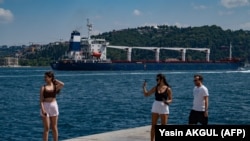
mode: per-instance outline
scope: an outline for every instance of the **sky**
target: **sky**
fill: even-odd
[[[81,34],[82,37],[87,36],[87,18],[93,26],[92,35],[117,30],[147,26],[165,25],[183,27],[197,27],[207,25],[215,25],[219,26],[225,30],[250,30],[250,0],[0,0],[0,45],[14,46],[17,45],[44,44],[59,41],[69,41],[70,35],[73,30],[78,30]]]

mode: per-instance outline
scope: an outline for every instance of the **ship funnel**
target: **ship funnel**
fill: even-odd
[[[81,39],[80,34],[79,32],[75,30],[75,31],[72,32],[71,35],[69,49],[69,51],[80,51],[81,47],[80,49],[80,43]]]

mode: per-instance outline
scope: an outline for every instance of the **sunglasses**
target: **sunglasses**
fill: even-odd
[[[195,82],[200,81],[197,79],[192,80]]]
[[[161,79],[157,78],[156,81],[159,81]]]

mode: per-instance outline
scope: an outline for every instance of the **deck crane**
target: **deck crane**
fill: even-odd
[[[158,63],[159,59],[160,48],[156,47],[136,47],[122,46],[115,46],[109,45],[106,47],[111,48],[122,49],[127,51],[127,61],[131,61],[131,55],[132,49],[141,49],[148,50],[152,50],[156,52],[155,55],[156,60]]]
[[[185,48],[188,50],[192,50],[204,52],[206,53],[206,61],[209,62],[210,60],[209,56],[210,54],[210,49],[208,48]]]
[[[186,48],[176,47],[162,47],[159,49],[171,50],[180,51],[182,54],[182,61],[183,61],[187,60],[185,58],[186,51]]]
[[[155,51],[155,58],[156,62],[159,62],[159,60],[160,48],[158,47],[133,47],[133,49],[139,49],[150,50]]]
[[[131,56],[132,48],[127,46],[115,46],[109,45],[106,47],[118,49],[122,49],[127,51],[127,61],[131,62]]]
[[[185,54],[186,56],[186,50],[189,50],[202,51],[206,52],[206,61],[209,62],[210,49],[208,48],[191,48],[175,47],[137,47],[121,46],[116,46],[108,45],[107,47],[111,48],[122,49],[127,51],[127,60],[130,61],[131,61],[131,55],[132,49],[139,49],[150,50],[155,51],[155,59],[158,63],[159,61],[160,48],[161,49],[169,50],[173,50],[180,51],[182,54],[182,61],[186,61]]]

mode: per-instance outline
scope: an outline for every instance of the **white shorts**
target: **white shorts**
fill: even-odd
[[[56,101],[52,101],[54,102],[43,102],[44,107],[45,111],[47,114],[46,116],[48,117],[57,116],[59,115],[59,110],[58,105]],[[40,111],[40,115],[43,116],[41,110]]]
[[[165,114],[169,114],[169,106],[162,101],[156,101],[156,99],[153,103],[151,111],[152,113]]]

